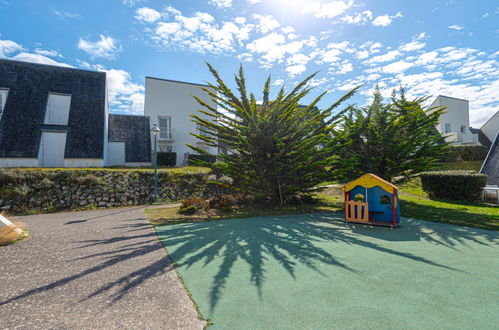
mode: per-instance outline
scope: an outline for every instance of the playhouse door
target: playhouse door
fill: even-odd
[[[367,223],[369,220],[368,203],[357,201],[350,200],[346,202],[346,212],[345,216],[347,221],[362,222]]]

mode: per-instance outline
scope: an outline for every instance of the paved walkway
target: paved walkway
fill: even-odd
[[[197,319],[197,314],[181,283],[170,265],[165,251],[145,216],[143,207],[127,208],[16,217],[10,220],[24,222],[30,230],[32,238],[7,247],[0,247],[0,329],[104,329],[123,328],[146,329],[202,329],[205,323]]]

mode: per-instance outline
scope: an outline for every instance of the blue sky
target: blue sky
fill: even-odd
[[[499,109],[499,2],[490,0],[473,1],[461,0],[420,1],[302,0],[210,0],[203,1],[117,0],[58,1],[54,0],[0,0],[0,57],[35,62],[70,66],[107,72],[111,111],[116,113],[143,114],[144,76],[150,76],[192,82],[213,81],[203,62],[207,61],[215,66],[226,80],[231,80],[240,63],[244,65],[250,90],[260,96],[262,84],[268,75],[272,76],[275,91],[283,83],[289,87],[312,72],[320,71],[313,83],[315,89],[311,97],[325,90],[330,91],[321,103],[324,107],[355,86],[365,84],[351,103],[362,105],[368,101],[374,85],[378,83],[387,97],[393,87],[404,85],[412,96],[436,96],[440,94],[470,100],[471,125],[479,126]]]

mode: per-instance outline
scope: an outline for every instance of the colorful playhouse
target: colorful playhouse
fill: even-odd
[[[400,222],[400,208],[398,198],[398,188],[394,185],[373,174],[368,173],[349,183],[344,186],[344,216],[345,222],[351,222],[387,226],[396,227]]]

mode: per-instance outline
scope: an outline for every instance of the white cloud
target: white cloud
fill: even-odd
[[[118,46],[115,39],[109,36],[101,35],[99,36],[99,40],[94,42],[80,38],[77,47],[92,56],[92,58],[104,58],[110,60],[114,59],[119,51],[121,51],[121,47]]]
[[[228,21],[220,23],[215,22],[215,18],[211,15],[205,12],[197,12],[190,16],[185,16],[178,10],[170,6],[165,8],[165,18],[156,21],[154,27],[145,28],[144,31],[158,47],[165,48],[172,50],[178,50],[189,51],[199,53],[216,53],[214,54],[233,52],[236,50],[236,46],[241,46],[244,42],[250,38],[250,34],[255,28],[255,24],[246,24],[246,18],[242,17],[235,17],[232,21]]]
[[[387,15],[377,16],[372,22],[373,25],[376,26],[380,26],[385,27],[391,25],[393,19],[403,17],[402,13],[400,12],[398,12],[398,13],[392,16]]]
[[[59,52],[55,50],[51,50],[36,48],[34,51],[34,53],[44,56],[51,57],[63,57]]]
[[[84,17],[81,15],[77,13],[73,13],[61,10],[53,10],[52,13],[57,16],[63,20],[71,19],[78,20],[82,20]]]
[[[458,31],[463,30],[463,27],[459,25],[451,25],[447,27],[450,29],[456,30]]]
[[[227,8],[232,6],[232,0],[210,0],[210,4],[214,5],[215,6],[218,8]]]
[[[74,67],[70,65],[65,63],[58,62],[48,57],[38,54],[24,52],[20,52],[22,53],[17,54],[13,57],[11,59],[20,61],[51,65],[67,67]]]
[[[282,79],[277,79],[271,84],[280,86],[284,84],[284,80]]]
[[[310,59],[309,57],[303,54],[295,54],[293,55],[287,59],[287,64],[290,65],[294,65],[299,64],[303,65],[308,63]]]
[[[292,76],[298,75],[306,71],[306,65],[300,64],[296,64],[298,65],[293,65],[286,67],[285,71]]]
[[[285,33],[286,34],[292,33],[296,31],[295,30],[292,26],[285,26],[287,27],[283,27],[281,30],[281,32]]]
[[[9,40],[0,40],[0,57],[6,57],[10,54],[23,50],[23,47],[17,43],[13,41]]]
[[[426,44],[422,42],[414,41],[412,42],[406,43],[401,45],[399,48],[400,51],[405,52],[410,52],[424,48]]]
[[[140,21],[147,23],[153,23],[160,19],[161,17],[161,13],[151,8],[145,7],[143,7],[136,10],[136,14],[135,18]]]
[[[258,20],[257,29],[260,32],[265,34],[266,33],[273,30],[281,25],[280,24],[275,18],[274,18],[270,15],[265,15],[265,16],[258,14],[253,14],[253,18],[257,20]],[[286,33],[288,32],[283,32]]]
[[[367,10],[353,15],[347,15],[339,19],[343,22],[351,24],[364,24],[372,20],[373,19],[373,15],[371,11]]]
[[[432,51],[424,53],[420,55],[416,61],[416,64],[419,65],[424,65],[428,64],[432,62],[437,58],[438,54],[439,53],[435,51]]]
[[[351,7],[353,6],[354,2],[352,1],[346,1],[336,0],[334,1],[316,1],[308,4],[304,7],[303,12],[306,13],[312,13],[315,17],[320,18],[332,18],[340,15],[347,11]]]
[[[382,55],[375,56],[365,62],[367,63],[381,63],[391,61],[401,55],[400,51],[396,50],[392,50],[394,51],[389,51],[389,52]]]
[[[353,66],[352,63],[348,62],[349,61],[344,61],[340,66],[338,71],[335,72],[339,74],[344,74],[349,72],[353,70]]]
[[[402,72],[414,66],[414,63],[407,62],[403,60],[400,60],[400,61],[388,64],[382,69],[384,73],[390,73],[388,74],[398,73]]]
[[[126,5],[127,6],[132,7],[136,5],[137,4],[148,1],[146,0],[122,0],[122,4]]]
[[[263,37],[255,40],[254,40],[246,45],[246,47],[250,52],[262,55],[259,61],[264,67],[268,68],[272,66],[274,62],[281,63],[287,54],[292,55],[298,53],[303,46],[303,41],[296,41],[286,42],[286,37],[279,33],[273,32]]]

